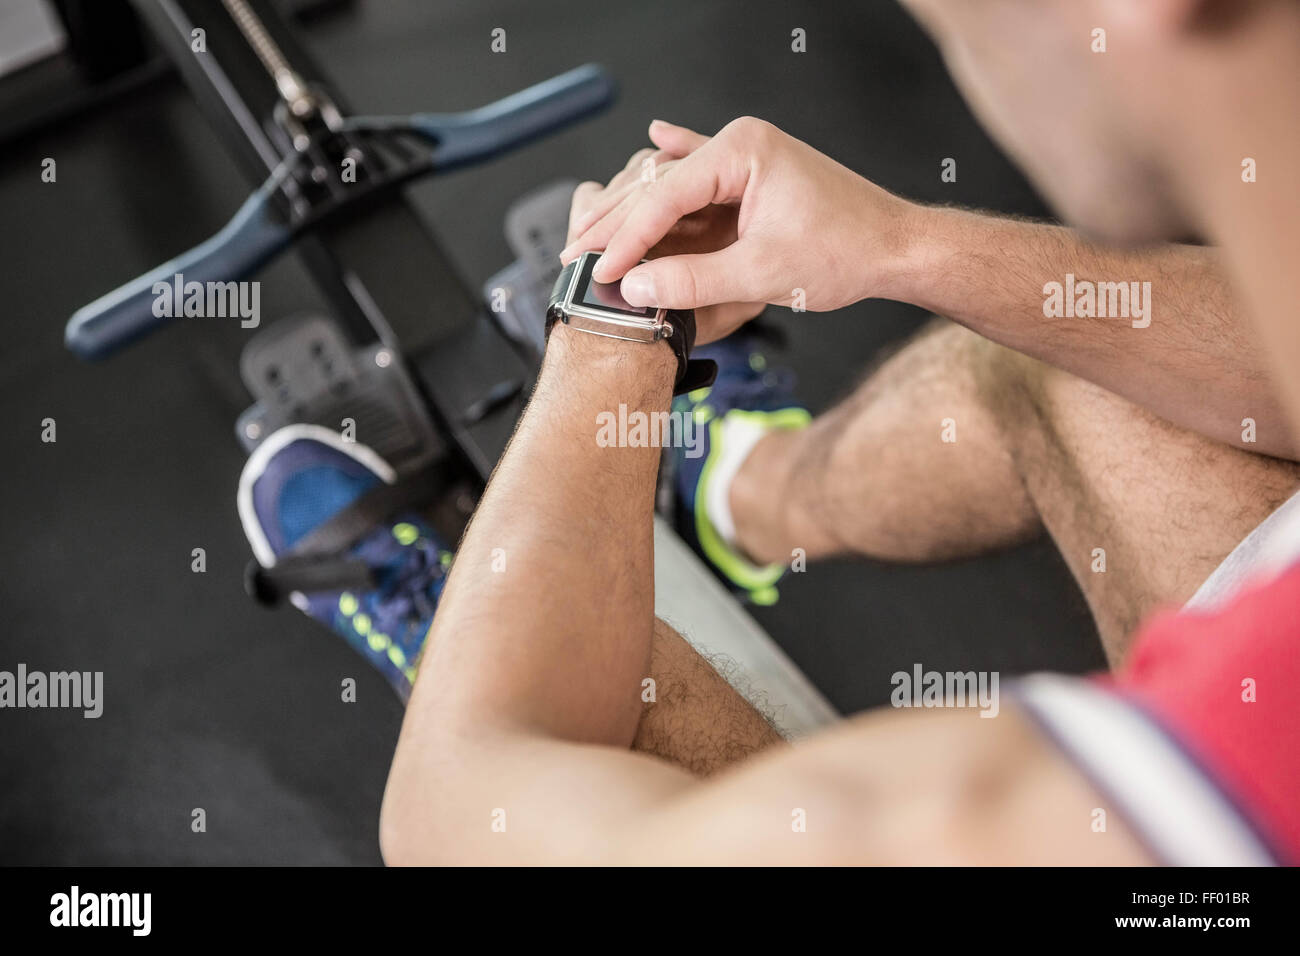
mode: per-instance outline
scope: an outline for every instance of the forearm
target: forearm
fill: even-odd
[[[654,681],[654,695],[641,694],[640,718],[630,752],[616,748],[586,746],[492,720],[481,723],[434,725],[432,713],[407,725],[386,796],[381,831],[385,859],[392,863],[471,862],[590,862],[604,860],[637,829],[647,811],[684,792],[692,780],[680,771],[704,778],[784,741],[770,723],[668,624],[656,619],[647,675]]]
[[[667,409],[675,361],[666,347],[643,347],[559,328],[552,338],[535,393],[508,450],[492,478],[461,545],[431,632],[430,686],[418,688],[422,703],[448,720],[507,722],[569,739],[624,745],[632,741],[638,719],[640,682],[646,674],[653,628],[652,507],[659,451],[649,447],[600,447],[597,442],[597,416],[625,403],[630,411],[649,413]]]
[[[873,294],[913,304],[949,318],[990,339],[1103,386],[1177,424],[1216,439],[1240,446],[1243,417],[1256,420],[1257,451],[1295,459],[1297,452],[1268,379],[1265,360],[1246,323],[1239,315],[1213,250],[1179,244],[1139,250],[1119,250],[1091,245],[1069,229],[946,208],[911,206],[906,253]],[[1127,315],[1111,315],[1123,299],[1102,293],[1092,315],[1082,315],[1064,300],[1068,274],[1077,293],[1086,293],[1085,283],[1137,283],[1142,301],[1130,300]],[[1062,284],[1061,306],[1072,315],[1045,315],[1046,283]]]
[[[649,673],[653,628],[652,506],[659,451],[654,448],[601,447],[596,442],[598,413],[626,404],[630,412],[667,409],[675,361],[667,346],[645,347],[557,328],[551,338],[538,385],[510,446],[490,482],[460,547],[438,609],[390,775],[380,830],[389,860],[551,861],[588,859],[621,816],[691,780],[662,762],[629,753],[642,711],[641,682]],[[499,810],[508,837],[492,829]]]

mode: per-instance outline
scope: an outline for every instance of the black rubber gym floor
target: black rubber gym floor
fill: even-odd
[[[240,574],[249,554],[235,514],[234,495],[242,458],[232,424],[248,401],[235,370],[243,332],[196,324],[168,330],[100,365],[84,365],[62,350],[62,325],[73,309],[212,233],[230,216],[249,188],[176,79],[168,79],[90,116],[32,138],[0,156],[5,347],[0,352],[0,432],[8,457],[0,474],[2,631],[0,669],[104,671],[105,711],[98,721],[64,710],[0,710],[0,863],[378,863],[377,809],[402,710],[389,688],[337,639],[292,609],[267,613],[243,596]],[[1041,216],[1041,203],[977,126],[950,84],[935,50],[893,0],[810,2],[450,2],[364,0],[303,30],[306,43],[360,112],[447,110],[478,105],[590,59],[615,71],[622,93],[613,111],[490,164],[420,184],[411,195],[475,289],[508,259],[501,220],[512,198],[558,177],[607,178],[642,144],[647,121],[657,116],[710,132],[743,113],[770,120],[893,191],[919,199]],[[1103,663],[1083,601],[1049,541],[997,556],[927,569],[838,560],[789,577],[780,603],[756,616],[839,708],[850,711],[885,702],[898,669],[1081,670]],[[920,311],[892,303],[868,302],[832,315],[786,316],[792,364],[813,410],[824,409],[851,388],[876,353],[924,321]],[[324,306],[292,255],[262,275],[262,309],[267,318]],[[340,703],[339,681],[357,678],[359,702]],[[958,159],[958,182],[940,183],[940,162]],[[488,50],[494,27],[507,29],[507,53]],[[57,184],[39,179],[44,157],[57,159]],[[790,52],[795,27],[806,29],[808,53]],[[191,551],[206,549],[207,573],[191,572]],[[191,832],[193,809],[206,810],[207,832]],[[45,418],[57,421],[57,442],[40,441]]]

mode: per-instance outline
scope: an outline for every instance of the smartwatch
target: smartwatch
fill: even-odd
[[[547,334],[557,320],[582,332],[633,342],[652,344],[661,340],[667,342],[677,357],[678,365],[674,396],[713,384],[717,371],[716,363],[711,360],[691,360],[690,355],[696,332],[694,310],[670,310],[661,308],[632,306],[622,298],[619,282],[601,283],[592,279],[592,270],[600,256],[600,252],[585,252],[563,268],[553,288],[546,316]]]

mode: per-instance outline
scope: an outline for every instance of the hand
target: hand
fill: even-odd
[[[696,309],[701,342],[720,337],[757,312],[751,303],[760,302],[826,311],[885,292],[890,277],[904,261],[917,207],[892,195],[768,123],[748,117],[731,122],[712,138],[658,120],[650,126],[650,138],[660,150],[639,152],[605,190],[587,190],[581,213],[572,216],[571,241],[561,257],[566,262],[587,249],[605,250],[593,276],[602,282],[622,279],[621,293],[631,304]],[[700,316],[698,310],[729,304],[725,313]],[[654,176],[638,175],[647,159]],[[637,266],[642,257],[656,260]],[[750,303],[738,311],[733,303]]]
[[[656,177],[674,165],[677,156],[666,150],[645,148],[632,155],[626,166],[603,187],[598,182],[584,182],[576,188],[572,201],[568,234],[569,246],[561,258],[566,264],[587,248],[573,244],[579,234],[622,199],[634,192],[646,170]],[[675,222],[660,240],[639,258],[645,258],[714,252],[736,241],[737,210],[732,206],[710,205]],[[704,305],[696,308],[697,345],[720,338],[762,312],[763,302],[738,302]]]

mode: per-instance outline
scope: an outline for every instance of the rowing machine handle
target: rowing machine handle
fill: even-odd
[[[608,106],[614,99],[617,88],[613,77],[598,64],[586,64],[485,106],[464,112],[443,114],[423,113],[409,117],[412,128],[435,143],[432,153],[436,168],[443,170],[484,160],[550,133]]]
[[[270,200],[275,187],[270,182],[249,198],[223,230],[196,247],[76,311],[65,329],[66,346],[84,359],[101,359],[173,320],[176,315],[155,315],[156,283],[173,283],[179,273],[186,282],[231,282],[248,277],[283,250],[293,240],[293,230],[274,216]],[[418,114],[400,123],[432,141],[435,172],[485,160],[572,123],[610,104],[617,90],[611,76],[599,65],[587,64],[486,106],[460,114]]]
[[[254,273],[286,247],[292,238],[291,229],[273,216],[267,189],[260,189],[252,195],[223,229],[199,245],[79,309],[70,319],[65,330],[65,344],[72,352],[85,359],[103,358],[176,318],[182,303],[174,303],[170,315],[155,315],[156,283],[163,283],[171,287],[179,274],[185,283],[229,282],[239,280]]]

